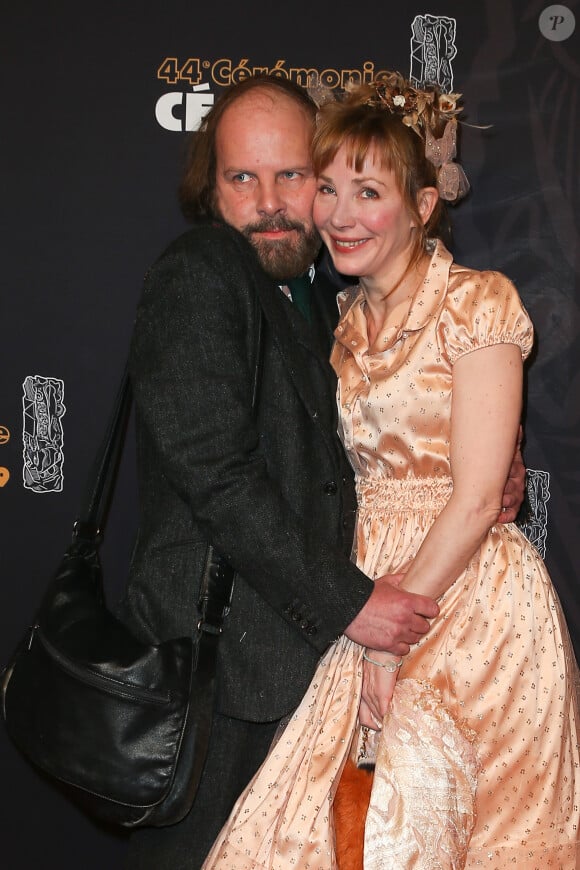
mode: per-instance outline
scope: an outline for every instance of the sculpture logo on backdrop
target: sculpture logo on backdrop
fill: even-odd
[[[35,375],[26,377],[23,386],[23,487],[36,493],[59,492],[63,489],[63,466],[64,462],[62,418],[66,410],[64,403],[64,382],[59,379]]]
[[[546,554],[547,522],[548,515],[547,508],[547,503],[550,497],[549,487],[550,479],[550,473],[541,470],[527,469],[526,475],[527,489],[527,495],[529,506],[529,516],[519,526],[522,531],[544,559]]]
[[[438,84],[444,93],[451,93],[453,89],[453,74],[451,62],[458,52],[455,44],[456,30],[456,19],[443,16],[425,14],[416,16],[412,23],[410,78],[415,87],[425,83]]]

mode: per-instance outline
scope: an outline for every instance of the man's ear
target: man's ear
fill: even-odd
[[[434,187],[425,187],[420,189],[417,195],[417,207],[423,223],[425,225],[428,221],[438,201],[439,197],[438,190]]]

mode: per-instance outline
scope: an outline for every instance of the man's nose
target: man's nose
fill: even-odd
[[[279,187],[275,182],[261,182],[258,188],[257,195],[256,208],[259,213],[270,216],[286,211],[286,203]]]

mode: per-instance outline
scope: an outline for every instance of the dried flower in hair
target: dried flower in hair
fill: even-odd
[[[417,87],[397,72],[390,72],[369,84],[360,85],[351,80],[345,87],[346,99],[362,105],[387,111],[400,118],[403,124],[414,131],[425,142],[425,157],[437,168],[438,188],[441,198],[449,202],[456,202],[468,192],[469,185],[461,166],[455,162],[457,117],[463,109],[457,105],[462,95],[458,93],[441,94],[437,85],[428,84],[423,88]],[[319,87],[309,87],[309,92],[319,107],[329,100],[329,90]]]
[[[336,98],[333,91],[329,88],[322,84],[311,75],[307,89],[307,91],[310,97],[319,109],[327,103],[335,101]]]
[[[415,87],[398,73],[392,72],[373,82],[365,100],[366,105],[381,108],[401,117],[402,123],[422,138],[426,146],[426,157],[436,166],[439,180],[438,187],[440,195],[443,199],[452,202],[458,201],[470,188],[462,168],[453,161],[456,151],[455,143],[456,117],[463,111],[458,105],[461,94],[456,93],[442,94],[435,85],[427,85],[423,88]],[[445,131],[439,140],[435,132],[443,127]]]
[[[440,112],[446,114],[457,114],[460,110],[457,109],[457,103],[461,96],[461,94],[451,93],[453,94],[440,94],[438,98],[438,104]]]

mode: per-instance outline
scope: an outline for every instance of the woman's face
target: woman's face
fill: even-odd
[[[411,258],[414,221],[397,186],[394,172],[381,167],[371,148],[360,173],[346,163],[346,145],[342,145],[332,162],[320,173],[313,209],[314,221],[331,255],[337,270],[343,274],[366,278],[380,284],[385,280],[386,289],[405,270]]]

